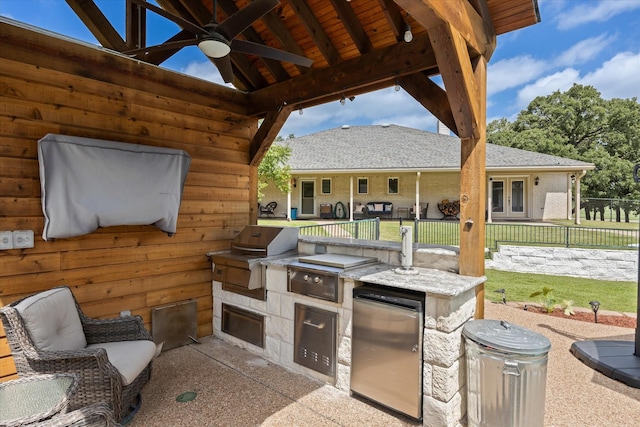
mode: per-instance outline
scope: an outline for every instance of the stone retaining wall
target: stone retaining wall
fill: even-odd
[[[630,250],[611,250],[524,246],[500,245],[499,251],[493,254],[491,259],[486,261],[486,268],[524,273],[533,273],[555,275],[563,275],[606,280],[631,281],[638,281],[638,252]]]

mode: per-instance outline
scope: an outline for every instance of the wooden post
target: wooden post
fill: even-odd
[[[472,136],[461,140],[460,204],[460,259],[459,264],[460,274],[471,276],[484,276],[485,250],[485,217],[486,195],[486,70],[487,61],[481,56],[476,59],[474,66],[473,75],[479,101],[479,109],[476,113],[478,126],[477,133],[479,137]],[[480,319],[484,318],[484,283],[476,288],[476,318]]]

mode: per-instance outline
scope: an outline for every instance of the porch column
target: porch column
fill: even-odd
[[[572,178],[573,174],[567,174],[567,220],[569,220],[573,219],[573,211],[572,213],[573,207],[573,199],[572,184],[573,186]],[[580,212],[575,212],[578,213]]]
[[[292,192],[291,185],[289,185],[289,189],[287,193],[287,212],[286,210],[287,221],[291,221],[291,194]]]
[[[418,171],[416,174],[415,196],[415,219],[419,220],[421,211],[420,206],[420,182],[421,172]]]
[[[580,191],[580,181],[582,177],[586,174],[586,170],[584,170],[577,174],[576,173],[575,184],[575,219],[574,224],[579,225],[581,224],[580,203],[581,205],[580,196],[581,196]]]
[[[351,174],[350,179],[350,183],[349,187],[350,191],[349,199],[349,203],[348,207],[349,211],[349,221],[353,221],[354,220],[353,215],[354,206],[353,191],[353,177]]]
[[[493,178],[489,177],[488,183],[487,196],[487,223],[491,223],[492,221],[492,190]]]

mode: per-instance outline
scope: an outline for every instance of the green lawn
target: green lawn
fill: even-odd
[[[637,300],[638,284],[634,282],[623,282],[538,274],[528,274],[486,269],[487,282],[485,284],[485,297],[492,301],[501,301],[503,295],[494,291],[498,289],[505,289],[506,301],[525,302],[541,302],[536,298],[530,298],[531,293],[542,290],[544,286],[554,289],[552,293],[559,304],[564,300],[573,300],[575,307],[590,308],[589,301],[596,300],[601,303],[601,309],[624,312],[637,312]]]

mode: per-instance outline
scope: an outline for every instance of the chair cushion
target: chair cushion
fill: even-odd
[[[106,350],[109,361],[120,373],[122,377],[124,386],[131,384],[150,362],[154,357],[156,353],[156,345],[153,341],[147,340],[139,340],[135,341],[125,341],[91,344],[86,348],[102,348]]]
[[[30,333],[36,347],[46,351],[77,350],[86,347],[87,342],[76,306],[69,288],[56,288],[34,295],[23,300],[15,306]]]

